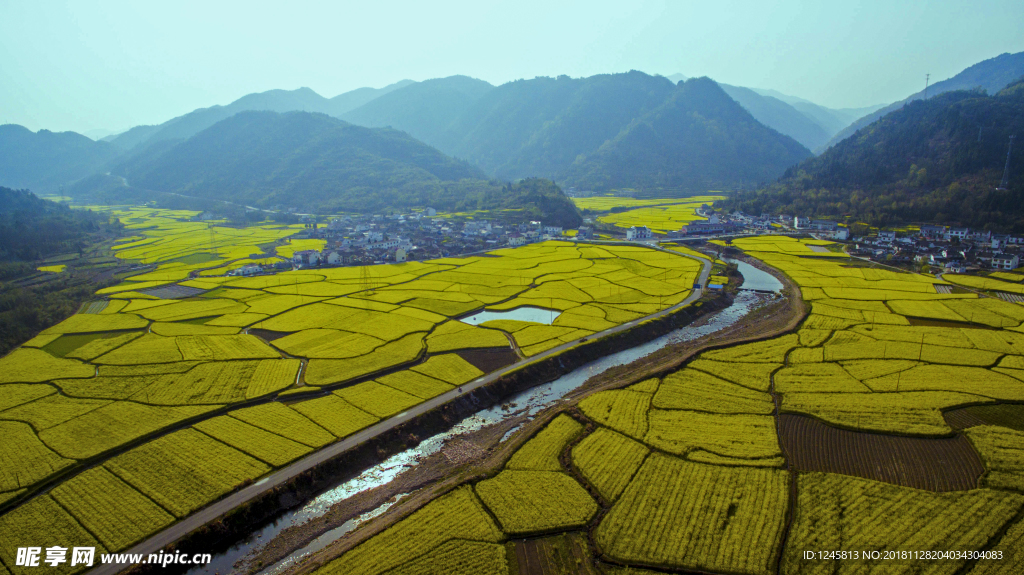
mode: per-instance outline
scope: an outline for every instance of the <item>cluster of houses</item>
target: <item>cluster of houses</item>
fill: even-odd
[[[488,220],[437,217],[435,210],[429,208],[425,211],[408,214],[376,215],[352,215],[335,218],[323,226],[313,221],[297,238],[323,239],[326,245],[320,250],[303,250],[294,252],[291,263],[298,267],[333,265],[363,265],[453,256],[505,247],[514,247],[563,236],[563,229],[558,226],[545,225],[538,220],[518,225],[503,224]],[[590,233],[589,228],[581,228],[578,232],[587,238]]]
[[[924,225],[916,232],[900,234],[894,231],[880,231],[873,237],[856,239],[851,254],[898,263],[918,263],[942,268],[948,272],[958,273],[971,269],[987,269],[1012,270],[1021,266],[1020,250],[1024,243],[1024,237],[1009,235],[994,234],[990,231],[932,225]]]

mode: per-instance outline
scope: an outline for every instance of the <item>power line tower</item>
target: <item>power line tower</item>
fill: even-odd
[[[1008,150],[1002,179],[1000,185],[998,189],[1003,190],[1008,189],[1008,179],[1009,175],[1010,161],[1012,149],[1012,145],[1016,135],[1011,135],[1009,138]]]
[[[360,267],[360,283],[361,291],[369,295],[374,295],[376,285],[369,268],[369,266],[364,265]]]
[[[930,76],[930,74],[926,74],[926,84],[924,92],[924,96],[923,99],[927,99],[928,95],[928,91]]]

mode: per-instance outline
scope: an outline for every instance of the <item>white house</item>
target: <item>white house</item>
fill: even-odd
[[[513,233],[508,235],[508,245],[512,247],[516,247],[521,246],[526,244],[526,237],[517,233]]]
[[[831,239],[837,240],[844,241],[849,239],[849,229],[846,227],[838,227],[827,235]]]
[[[896,231],[878,231],[878,238],[877,238],[879,242],[892,242],[896,240]]]
[[[392,249],[397,248],[401,246],[403,242],[401,239],[392,239],[390,240],[367,243],[366,249],[370,250],[375,249]]]
[[[436,216],[437,212],[434,208],[429,207],[425,209],[424,214],[429,217],[431,217]]]
[[[1011,254],[996,254],[991,261],[992,269],[1012,270],[1019,267],[1019,256]]]
[[[255,275],[264,271],[261,266],[254,264],[248,264],[239,268],[229,271],[227,275],[235,276],[239,275],[242,276],[248,276]]]
[[[794,224],[794,228],[799,229],[807,228],[810,224],[810,219],[806,217],[795,216],[793,220]]]
[[[320,262],[320,253],[316,250],[301,250],[293,253],[293,263],[298,264],[314,265]]]
[[[626,236],[627,241],[637,241],[650,239],[654,236],[652,232],[647,226],[631,226],[628,231],[627,229]]]
[[[407,251],[402,248],[398,248],[395,253],[395,262],[407,262]]]
[[[946,234],[946,240],[954,238],[961,239],[966,239],[969,232],[969,228],[951,228]]]
[[[982,231],[978,230],[967,234],[968,239],[981,242],[987,242],[991,240],[992,234],[990,231]]]
[[[336,251],[331,251],[326,254],[326,262],[330,265],[337,265],[342,263],[342,259],[340,254]]]
[[[558,226],[544,226],[543,230],[545,234],[553,237],[562,235],[563,228]]]

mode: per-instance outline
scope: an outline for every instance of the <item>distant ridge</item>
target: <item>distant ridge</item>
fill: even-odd
[[[81,183],[74,191],[99,201],[122,201],[165,193],[271,209],[288,206],[312,213],[371,212],[429,206],[453,211],[513,207],[521,210],[520,218],[541,217],[555,225],[578,226],[581,220],[571,201],[551,182],[509,185],[488,181],[483,172],[467,163],[450,157],[400,131],[387,128],[365,128],[320,113],[247,111],[234,115],[185,140],[165,140],[113,167],[110,177],[95,177]]]
[[[911,222],[932,222],[1024,233],[1024,156],[1016,146],[1010,161],[1009,190],[997,190],[1003,173],[1009,135],[1024,135],[1024,77],[991,97],[980,90],[949,91],[926,100],[914,100],[880,118],[818,156],[789,169],[779,181],[758,191],[739,193],[723,204],[750,213],[782,213],[865,222],[875,226],[900,225]]]
[[[748,168],[730,163],[725,169],[710,165],[691,165],[677,169],[670,159],[683,150],[694,150],[695,142],[662,141],[667,146],[664,152],[642,144],[634,125],[640,122],[667,137],[682,136],[673,127],[662,131],[658,121],[674,121],[691,112],[684,106],[697,103],[686,98],[672,99],[677,92],[695,93],[693,88],[686,88],[694,79],[678,85],[666,78],[635,71],[584,78],[546,77],[514,81],[492,88],[476,83],[478,90],[448,99],[436,95],[452,92],[469,81],[463,77],[440,79],[427,91],[422,83],[397,90],[343,116],[348,121],[403,130],[453,156],[466,159],[494,177],[509,180],[533,176],[549,178],[567,185],[581,185],[600,190],[633,185],[679,186],[687,190],[711,181],[726,189],[735,189],[774,179],[788,167],[811,153],[790,138],[761,125],[717,87],[712,97],[734,105],[713,107],[720,130],[740,129],[751,142],[735,147],[739,155],[716,146],[738,144],[729,137],[708,139],[705,157],[733,161],[749,150],[758,152],[744,159]],[[669,163],[657,167],[659,175],[642,171],[654,166],[649,162],[639,162],[631,172],[622,161],[644,147]],[[696,137],[700,131],[691,131],[686,137]],[[662,115],[648,116],[661,108]]]
[[[1006,53],[970,66],[951,78],[931,85],[927,91],[929,98],[954,90],[969,90],[980,87],[990,93],[994,94],[1024,75],[1024,52],[1014,54]],[[924,89],[904,99],[879,109],[856,120],[837,134],[824,146],[815,152],[819,153],[854,134],[858,130],[913,101],[924,99]]]
[[[74,132],[51,132],[47,130],[31,131],[19,125],[0,125],[0,185],[16,189],[25,188],[43,192],[56,191],[62,185],[94,173],[97,167],[117,156],[119,151],[107,142],[96,141]]]
[[[376,98],[415,82],[404,80],[379,89],[360,88],[329,99],[321,96],[309,88],[301,88],[294,90],[274,90],[246,95],[225,106],[202,108],[155,126],[138,126],[106,140],[123,150],[129,150],[138,146],[151,144],[158,141],[187,138],[241,111],[269,111],[280,112],[299,111],[318,112],[337,117]]]

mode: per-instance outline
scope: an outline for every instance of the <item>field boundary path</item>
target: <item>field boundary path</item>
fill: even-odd
[[[234,509],[289,481],[293,478],[337,456],[458,398],[467,393],[490,384],[507,374],[524,366],[559,354],[580,343],[573,341],[538,354],[525,361],[514,363],[419,404],[386,420],[371,426],[328,446],[268,475],[252,484],[213,503],[128,549],[118,553],[124,555],[140,554],[144,556],[157,553],[162,549],[201,527],[214,521]],[[656,246],[649,247],[696,260],[703,265],[697,280],[702,289],[694,289],[691,294],[680,303],[650,315],[596,333],[586,338],[592,340],[631,329],[644,322],[664,317],[690,305],[701,297],[712,268],[712,261],[679,253]],[[93,575],[112,575],[130,568],[135,564],[103,564],[89,571]]]

